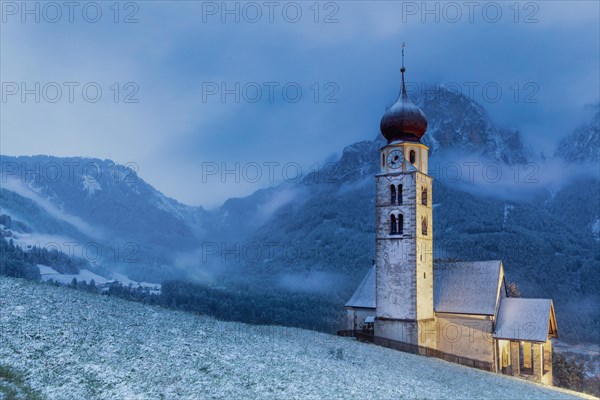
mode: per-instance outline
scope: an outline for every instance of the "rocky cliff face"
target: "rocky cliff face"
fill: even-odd
[[[555,157],[559,157],[569,162],[581,162],[598,163],[600,160],[600,105],[596,105],[594,114],[590,120],[576,129],[568,136],[563,139],[559,144],[555,152]]]
[[[464,95],[441,87],[433,93],[416,93],[414,101],[426,114],[428,122],[428,130],[422,141],[430,147],[430,155],[434,156],[442,150],[451,149],[477,155],[510,164],[526,163],[528,159],[527,151],[524,149],[520,132],[503,129],[495,126],[482,106]]]

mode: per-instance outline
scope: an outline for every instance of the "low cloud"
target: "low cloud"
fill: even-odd
[[[276,212],[286,205],[298,200],[301,201],[307,196],[307,192],[300,187],[292,188],[285,188],[281,186],[274,190],[271,196],[265,201],[257,206],[256,221],[258,225],[265,223],[274,216]]]
[[[99,229],[89,224],[78,217],[69,214],[61,210],[48,199],[43,197],[31,187],[16,179],[2,176],[2,185],[3,187],[16,193],[33,201],[53,217],[69,224],[90,238],[101,241],[106,239],[106,235]]]
[[[325,293],[334,290],[339,284],[341,280],[341,275],[327,272],[308,272],[306,273],[283,273],[278,276],[278,286],[283,289],[294,292],[313,293]]]
[[[480,195],[489,195],[506,200],[519,201],[525,201],[530,199],[542,190],[557,190],[566,184],[575,180],[592,177],[598,179],[600,175],[597,164],[587,163],[568,163],[558,158],[540,159],[524,164],[509,165],[480,156],[453,151],[445,151],[442,156],[437,155],[431,159],[429,173],[434,179],[449,185],[453,185],[462,190]]]

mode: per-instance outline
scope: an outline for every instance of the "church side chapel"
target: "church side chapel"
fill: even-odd
[[[409,100],[405,86],[404,47],[402,53],[402,81],[399,99],[384,113],[379,128],[388,143],[379,150],[380,171],[376,176],[376,257],[372,266],[346,305],[349,331],[359,338],[370,338],[374,343],[399,349],[429,355],[495,372],[517,376],[552,385],[552,339],[558,336],[552,300],[509,297],[501,260],[433,263],[432,179],[428,174],[428,147],[420,141],[427,129],[427,121],[423,112]]]

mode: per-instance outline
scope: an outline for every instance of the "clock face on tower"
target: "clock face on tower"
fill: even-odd
[[[388,165],[391,169],[395,169],[400,168],[404,160],[403,153],[398,150],[394,150],[389,153],[387,160]]]

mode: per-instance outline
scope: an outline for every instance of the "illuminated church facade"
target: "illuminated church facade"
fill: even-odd
[[[374,264],[347,303],[348,329],[359,334],[370,335],[376,343],[399,348],[408,345],[421,354],[431,355],[492,371],[519,376],[547,384],[552,384],[552,338],[558,337],[553,305],[551,299],[531,299],[508,297],[502,262],[498,260],[469,262],[433,262],[433,243],[432,179],[428,174],[428,147],[420,142],[427,129],[427,120],[422,111],[409,100],[404,81],[405,68],[403,64],[401,92],[396,103],[386,111],[381,120],[380,129],[387,142],[378,152],[380,170],[376,177],[376,255]]]

